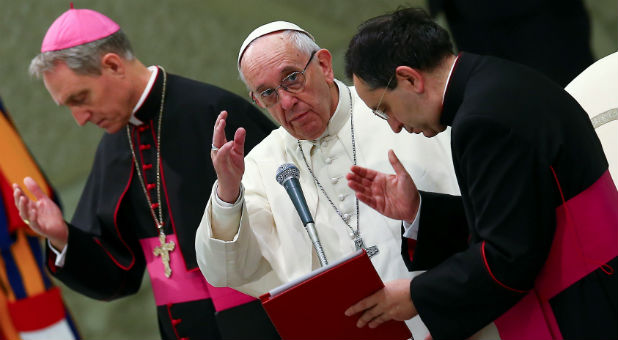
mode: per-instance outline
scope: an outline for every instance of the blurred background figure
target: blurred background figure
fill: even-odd
[[[79,335],[63,301],[59,288],[54,285],[44,268],[40,237],[34,234],[22,220],[13,202],[11,183],[14,179],[29,176],[37,179],[47,193],[60,205],[58,198],[22,141],[10,117],[0,100],[0,255],[0,339],[78,339]]]
[[[526,65],[540,71],[561,85],[564,86],[594,61],[591,49],[591,31],[588,13],[582,0],[543,0],[497,1],[488,0],[471,2],[463,0],[428,0],[429,11],[434,17],[443,11],[457,49],[463,51],[500,57]]]

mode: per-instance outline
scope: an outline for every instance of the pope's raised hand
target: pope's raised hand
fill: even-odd
[[[346,177],[350,188],[354,190],[358,199],[382,214],[393,219],[409,221],[414,220],[418,210],[420,202],[420,195],[412,179],[393,151],[389,149],[388,158],[395,172],[394,175],[385,174],[369,169],[357,166],[352,166],[351,171]]]
[[[242,128],[237,129],[233,140],[227,141],[225,133],[226,119],[228,114],[227,111],[222,111],[217,118],[214,128],[211,156],[218,179],[217,195],[224,201],[230,203],[235,202],[240,193],[240,185],[245,168],[244,159],[244,146],[246,131]]]
[[[48,197],[34,180],[27,176],[24,180],[25,187],[35,196],[36,201],[32,201],[22,190],[17,184],[13,183],[13,192],[15,204],[19,211],[20,217],[36,232],[49,239],[52,244],[56,249],[61,250],[65,247],[68,239],[68,227],[63,218],[62,212],[56,203]]]

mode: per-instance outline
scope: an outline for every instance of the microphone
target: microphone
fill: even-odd
[[[301,187],[298,179],[300,174],[299,170],[293,163],[287,163],[282,165],[277,168],[276,177],[277,182],[285,188],[293,204],[296,209],[303,224],[312,242],[317,254],[319,260],[322,266],[326,266],[328,263],[320,242],[313,219],[310,213]]]

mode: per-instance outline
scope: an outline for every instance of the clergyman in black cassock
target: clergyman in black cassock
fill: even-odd
[[[145,67],[134,57],[127,39],[116,23],[98,12],[71,8],[57,19],[47,32],[40,54],[31,63],[31,72],[42,77],[49,92],[57,103],[68,107],[78,124],[93,123],[106,130],[99,144],[92,169],[71,223],[65,223],[59,210],[30,178],[25,180],[26,187],[37,197],[38,202],[30,201],[15,184],[14,195],[22,217],[34,229],[48,238],[47,265],[54,276],[76,291],[95,299],[112,300],[135,293],[140,287],[144,270],[148,269],[153,289],[161,334],[164,339],[197,338],[278,338],[277,334],[257,299],[228,288],[214,288],[206,282],[196,263],[194,243],[196,230],[216,176],[210,156],[214,123],[221,110],[228,110],[226,131],[233,131],[242,126],[248,129],[246,145],[251,149],[274,128],[274,124],[245,100],[220,88],[168,73],[160,66]],[[80,59],[83,54],[91,58]]]
[[[392,318],[408,318],[418,313],[435,339],[466,338],[493,321],[502,339],[618,338],[618,282],[615,272],[618,262],[618,194],[599,140],[585,111],[562,87],[527,67],[496,58],[464,53],[454,56],[448,34],[419,9],[402,9],[366,22],[352,40],[346,58],[348,75],[353,76],[358,93],[368,106],[379,112],[396,133],[404,129],[431,137],[451,126],[451,148],[461,197],[417,191],[412,180],[393,153],[389,157],[397,175],[388,175],[356,166],[348,176],[349,183],[363,201],[388,216],[411,222],[404,234],[412,236],[414,241],[404,239],[402,252],[410,270],[427,270],[411,280],[399,280],[386,283],[386,288],[351,307],[346,314],[364,311],[358,324],[375,326]],[[420,219],[414,222],[420,205]],[[418,221],[417,235],[412,231]]]

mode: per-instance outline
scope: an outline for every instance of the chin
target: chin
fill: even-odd
[[[311,129],[311,130],[306,129],[302,131],[295,130],[291,129],[287,131],[297,139],[304,140],[315,140],[322,136],[325,130],[326,132],[326,127],[322,127],[322,128]]]
[[[122,128],[124,126],[112,126],[103,128],[107,134],[113,134],[119,132]]]

